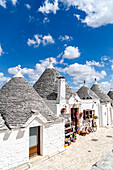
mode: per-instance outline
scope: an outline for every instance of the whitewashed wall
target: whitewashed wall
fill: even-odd
[[[29,161],[29,149],[28,151],[29,145],[28,147],[29,142],[28,133],[28,129],[23,130],[25,131],[17,130],[12,130],[9,134],[8,131],[0,131],[0,169],[5,170],[12,168],[25,163]]]
[[[102,103],[101,106],[101,113],[102,117],[101,122],[102,126],[104,127],[111,124],[111,108],[110,103],[104,104],[106,103]]]
[[[111,107],[111,120],[113,123],[113,107]]]
[[[47,155],[54,152],[60,151],[64,149],[64,137],[65,139],[64,133],[65,135],[64,130],[64,122],[62,122],[58,123],[56,125],[56,123],[52,125],[47,127],[47,126],[44,127],[43,132],[43,144],[44,148],[43,151],[43,155]]]
[[[100,116],[98,115],[98,111],[99,107],[98,109],[99,100],[92,100],[88,99],[90,100],[82,100],[81,110],[82,109],[81,111],[83,112],[83,110],[87,110],[87,109],[91,110],[95,110],[95,115]]]
[[[29,128],[32,127],[40,126],[40,153],[41,155],[45,155],[49,154],[54,151],[54,152],[64,148],[64,122],[60,122],[52,124],[51,126],[47,126],[43,125],[41,121],[37,118],[33,119],[28,126],[22,130],[17,129],[13,130],[9,133],[8,131],[0,131],[0,170],[8,170],[8,169],[16,167],[25,163],[29,162]]]
[[[83,110],[94,110],[95,111],[95,115],[98,116],[99,119],[96,120],[97,128],[99,128],[100,124],[99,122],[100,118],[100,104],[99,100],[94,99],[96,100],[90,99],[88,100],[82,100],[81,103],[82,103],[81,108],[81,112],[83,112]]]

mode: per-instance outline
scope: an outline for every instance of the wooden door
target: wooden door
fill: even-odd
[[[36,156],[34,155],[39,155],[40,153],[40,127],[33,127],[29,129],[29,157]]]

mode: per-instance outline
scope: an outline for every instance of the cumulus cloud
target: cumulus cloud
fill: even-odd
[[[101,61],[105,61],[110,60],[110,57],[108,56],[102,56],[101,59]]]
[[[2,85],[10,79],[10,77],[5,77],[3,73],[1,71],[0,73],[0,85]]]
[[[51,21],[46,17],[43,19],[43,23],[47,23]]]
[[[87,25],[95,28],[99,27],[103,25],[109,24],[113,24],[113,1],[111,0],[100,0],[102,1],[96,0],[75,0],[77,1],[73,0],[58,0],[60,1],[65,5],[66,5],[69,10],[70,5],[71,6],[75,6],[74,7],[79,9],[77,10],[80,10],[86,13],[86,17],[80,21],[82,21],[82,22],[87,24]],[[80,15],[79,18],[77,19],[80,19]]]
[[[26,8],[31,9],[31,6],[29,4],[25,4]]]
[[[66,47],[64,51],[63,58],[72,59],[77,58],[81,55],[80,54],[78,47],[69,46],[67,47]]]
[[[44,46],[48,44],[54,44],[55,42],[52,37],[51,35],[47,35],[49,36],[44,36],[42,42]]]
[[[103,79],[106,75],[106,72],[103,70],[100,72],[97,71],[93,68],[92,67],[85,64],[84,65],[76,63],[75,63],[71,65],[68,65],[70,66],[63,68],[65,69],[59,68],[58,69],[59,71],[69,75],[72,77],[73,77],[74,84],[77,85],[78,83],[82,83],[85,79],[87,83],[89,83],[93,82],[96,77],[98,81],[99,80]]]
[[[54,2],[52,3],[48,1],[50,0],[45,0],[44,4],[42,5],[44,6],[39,6],[41,7],[37,10],[43,13],[50,14],[48,13],[54,12],[52,13],[56,14],[56,11],[59,10],[58,4],[58,0],[54,0]]]
[[[3,53],[4,54],[3,50],[1,46],[1,43],[0,45],[0,55],[1,57]]]
[[[34,84],[38,79],[45,69],[48,67],[49,63],[49,58],[44,59],[46,60],[40,60],[39,63],[36,64],[34,69],[30,68],[23,68],[22,67],[21,72],[23,75],[27,75],[29,77],[30,83]],[[16,67],[12,67],[8,69],[8,72],[11,74],[15,75],[17,72],[17,65]],[[57,62],[55,58],[51,57],[52,61],[53,64],[57,64]]]
[[[74,37],[70,36],[67,35],[63,36],[62,35],[58,38],[62,41],[69,41],[74,39],[72,38]]]
[[[15,6],[17,5],[15,4],[19,1],[16,0],[12,0],[12,4]]]
[[[50,34],[48,35],[43,36],[41,35],[36,34],[36,36],[35,34],[33,39],[28,38],[27,44],[30,46],[33,45],[35,48],[39,46],[41,43],[45,46],[49,44],[54,44],[55,42],[51,35]]]
[[[113,70],[113,65],[111,65],[111,70]]]
[[[111,83],[107,81],[99,83],[100,87],[101,88],[107,93],[108,93],[111,87]]]
[[[0,0],[0,6],[3,6],[1,7],[6,8],[6,0]]]
[[[81,20],[80,17],[80,15],[76,14],[73,15],[79,20]]]
[[[91,61],[86,61],[86,65],[92,66],[103,67],[105,65],[98,63],[100,62],[97,62],[93,60]]]

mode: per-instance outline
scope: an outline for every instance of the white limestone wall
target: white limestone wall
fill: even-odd
[[[58,117],[61,113],[61,109],[63,108],[66,108],[67,110],[68,115],[70,113],[69,104],[65,104],[61,103],[62,104],[57,104],[57,115]]]
[[[99,100],[82,100],[81,110],[83,113],[83,110],[94,110],[95,111],[95,115],[99,117]]]
[[[103,128],[104,127],[111,124],[111,108],[110,103],[105,103],[107,104],[103,103],[101,105],[101,111],[102,119],[101,120]]]
[[[64,149],[64,137],[65,139],[64,133],[65,135],[64,130],[64,122],[59,122],[61,123],[57,123],[50,125],[52,126],[45,126],[43,130],[43,138],[44,136],[43,141],[43,155],[48,155],[48,154],[60,151]]]
[[[95,100],[91,99],[92,100],[81,100],[82,102],[81,108],[81,112],[83,112],[83,110],[94,110],[95,111],[95,115],[98,116],[99,119],[97,119],[95,120],[97,125],[97,128],[101,127],[100,126],[100,121],[99,123],[100,117],[100,104],[99,100]]]
[[[110,125],[111,123],[111,104],[109,102],[107,105],[107,124]]]
[[[65,78],[60,78],[58,81],[58,95],[57,99],[58,103],[65,103],[66,89],[65,82]]]
[[[101,108],[102,107],[101,111],[102,109],[102,114],[101,112],[102,116],[102,125],[103,127],[107,126],[107,106],[106,108],[105,104],[102,104]]]
[[[8,131],[0,131],[0,170],[7,170],[12,168],[17,167],[21,165],[29,162],[29,128],[32,127],[40,126],[40,154],[42,155],[46,155],[56,151],[61,150],[64,148],[64,122],[61,122],[55,123],[50,126],[44,125],[44,123],[42,123],[42,121],[37,118],[35,118],[30,122],[26,128],[20,129],[15,129],[10,132]]]
[[[80,104],[81,102],[81,100],[78,95],[72,95],[68,101],[67,101],[70,105],[73,104]]]
[[[28,135],[29,137],[28,129],[24,129],[23,131],[21,130],[12,130],[11,132],[5,131],[0,131],[0,169],[4,170],[8,170],[9,169],[25,163],[29,161],[29,147],[28,142],[29,144],[29,140]]]
[[[111,122],[113,122],[113,107],[111,107]]]

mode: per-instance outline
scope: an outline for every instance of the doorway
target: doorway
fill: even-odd
[[[73,125],[75,126],[76,132],[78,132],[79,118],[79,108],[71,108],[71,120]]]
[[[40,153],[40,126],[36,127],[31,127],[29,130],[29,157],[36,156],[34,155],[39,155]]]

